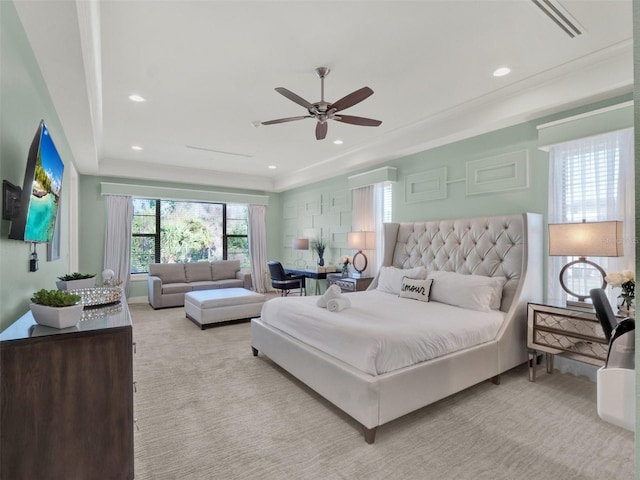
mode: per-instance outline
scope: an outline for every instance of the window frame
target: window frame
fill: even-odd
[[[247,255],[249,255],[248,240],[248,230],[246,235],[235,234],[227,235],[227,223],[228,219],[227,212],[227,208],[228,204],[224,202],[212,202],[192,200],[181,200],[163,199],[143,197],[133,197],[134,201],[139,199],[148,200],[153,200],[155,204],[155,233],[132,233],[132,238],[154,238],[154,263],[161,263],[161,246],[162,228],[161,207],[163,201],[169,201],[181,203],[190,203],[201,204],[222,205],[222,260],[228,260],[228,244],[229,238],[247,238]],[[131,271],[131,275],[144,275],[148,274],[148,270],[135,272]],[[233,205],[247,205],[239,203]],[[134,218],[136,217],[134,210]]]

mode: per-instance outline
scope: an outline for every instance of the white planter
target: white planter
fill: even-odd
[[[70,290],[95,287],[96,280],[95,276],[90,278],[84,279],[65,281],[57,281],[56,284],[58,290],[62,290],[66,291]]]
[[[30,303],[30,309],[35,320],[38,324],[59,329],[75,326],[81,319],[83,311],[83,304],[78,304],[66,307],[53,307],[32,303]]]

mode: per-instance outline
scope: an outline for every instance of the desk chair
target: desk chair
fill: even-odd
[[[281,263],[277,261],[269,261],[268,265],[270,273],[272,287],[278,290],[281,290],[281,296],[287,296],[292,289],[300,289],[300,295],[306,295],[305,277],[286,274]]]

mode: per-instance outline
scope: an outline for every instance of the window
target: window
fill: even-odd
[[[632,130],[623,130],[556,145],[550,148],[549,223],[577,223],[583,220],[589,221],[623,220],[624,239],[634,239],[634,203],[633,198],[634,186],[632,136]],[[601,278],[594,274],[594,270],[589,267],[572,269],[571,276],[567,279],[567,287],[574,292],[585,292],[601,286]],[[634,242],[626,241],[623,246],[625,258],[602,258],[590,259],[600,265],[607,272],[625,269],[634,270]],[[578,257],[549,257],[550,266],[549,271],[548,294],[553,298],[563,295],[558,284],[559,273],[562,266]]]
[[[232,259],[239,259],[242,267],[249,267],[248,238],[248,205],[133,198],[134,212],[131,254],[132,273],[147,273],[149,263],[163,263],[208,261]]]
[[[383,207],[382,205],[383,215],[382,222],[387,223],[392,222],[392,213],[393,183],[389,182],[386,182],[383,187]]]

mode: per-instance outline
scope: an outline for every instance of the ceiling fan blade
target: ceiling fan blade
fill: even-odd
[[[261,122],[261,125],[268,125],[282,123],[294,121],[303,119],[308,118],[314,118],[310,115],[305,115],[307,116],[302,116],[290,117],[278,119],[267,121]]]
[[[349,124],[357,125],[362,126],[379,126],[383,121],[363,117],[344,115],[338,115],[333,118],[333,120]]]
[[[283,87],[278,87],[274,89],[282,95],[294,102],[308,109],[313,108],[313,105],[309,102],[296,94],[287,89]]]
[[[328,130],[328,124],[325,122],[317,122],[316,129],[316,138],[317,140],[321,140],[325,138]]]
[[[374,93],[372,89],[368,87],[364,87],[347,95],[336,102],[329,106],[328,110],[333,109],[337,112],[343,110],[352,106],[362,101],[367,98]]]

